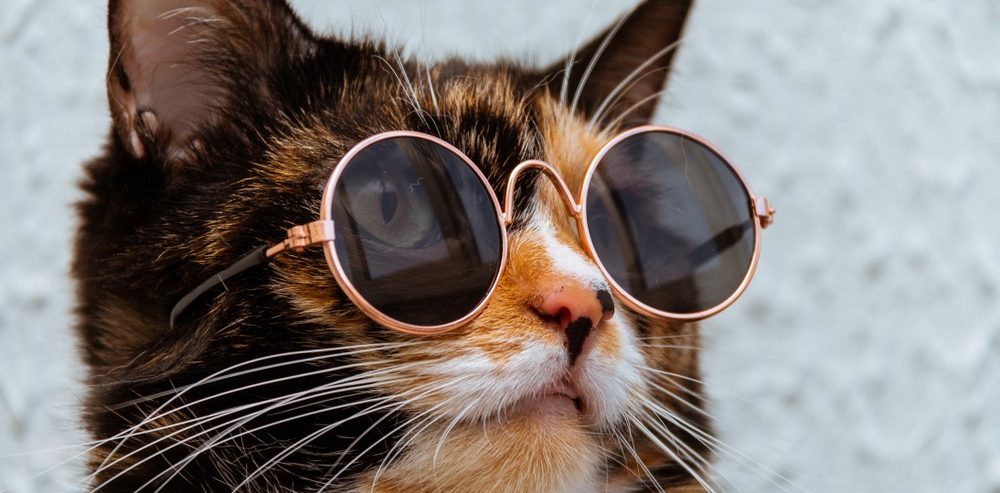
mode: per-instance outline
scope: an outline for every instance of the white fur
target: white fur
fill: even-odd
[[[585,360],[581,369],[580,382],[581,390],[585,392],[585,398],[593,408],[602,425],[610,426],[619,421],[632,400],[630,394],[634,392],[645,393],[646,387],[638,368],[645,364],[630,326],[630,320],[618,310],[615,315],[603,325],[602,331],[614,331],[619,341],[618,347],[620,351],[616,354],[609,354],[600,346]]]
[[[522,350],[502,363],[490,358],[478,349],[465,347],[462,355],[445,362],[427,366],[422,372],[445,377],[449,382],[443,391],[444,397],[454,399],[440,409],[443,414],[456,415],[461,412],[469,419],[487,419],[495,416],[498,411],[520,399],[539,393],[560,376],[567,363],[565,352],[561,345],[548,344],[542,341],[530,341],[522,345]]]
[[[556,229],[551,218],[547,212],[535,210],[531,216],[527,228],[531,233],[535,234],[542,244],[549,260],[556,271],[565,276],[578,280],[581,284],[599,289],[608,289],[607,282],[595,264],[588,258],[559,240],[556,235]]]

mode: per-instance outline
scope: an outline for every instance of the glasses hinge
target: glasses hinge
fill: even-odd
[[[333,241],[335,236],[333,221],[327,220],[318,220],[302,225],[297,225],[292,227],[287,230],[287,238],[279,244],[273,246],[267,250],[267,256],[272,257],[286,250],[291,250],[297,252],[301,252],[311,245],[328,241]]]
[[[755,213],[758,217],[762,228],[766,228],[772,224],[774,220],[774,215],[776,211],[767,198],[761,197],[754,198],[753,204]]]

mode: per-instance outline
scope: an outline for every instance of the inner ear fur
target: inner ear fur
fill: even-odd
[[[237,95],[237,85],[248,85],[284,60],[307,51],[313,36],[283,0],[110,0],[108,20],[110,51],[107,91],[116,137],[133,158],[161,161],[166,168],[182,168],[202,143],[201,136],[205,130],[221,123]]]
[[[630,12],[567,58],[556,63],[545,71],[551,93],[563,95],[567,104],[588,118],[594,118],[600,126],[618,120],[619,126],[626,128],[648,123],[653,114],[666,81],[670,65],[682,36],[684,25],[692,4],[692,0],[645,0]]]

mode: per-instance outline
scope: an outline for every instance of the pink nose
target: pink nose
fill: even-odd
[[[563,333],[571,364],[592,345],[587,342],[594,338],[592,335],[602,322],[610,318],[614,312],[614,304],[610,293],[604,289],[594,289],[572,284],[565,284],[557,287],[544,296],[537,308],[542,317],[555,323],[559,331]]]

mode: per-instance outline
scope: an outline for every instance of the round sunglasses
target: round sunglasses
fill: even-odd
[[[272,246],[262,246],[186,294],[170,312],[171,327],[196,300],[225,281],[280,254],[322,244],[328,264],[341,289],[368,317],[388,328],[411,334],[437,334],[465,325],[485,309],[502,276],[508,259],[508,228],[513,224],[516,183],[524,172],[535,169],[555,187],[568,214],[575,219],[580,242],[622,303],[645,316],[684,321],[702,320],[728,307],[746,290],[760,256],[761,231],[773,221],[774,210],[766,199],[754,196],[738,169],[706,140],[685,131],[650,125],[627,130],[606,143],[589,164],[579,194],[575,197],[557,170],[544,161],[530,160],[518,164],[507,177],[503,208],[484,174],[463,152],[437,137],[413,131],[394,131],[375,135],[354,146],[331,171],[322,199],[318,221],[289,228],[286,240]]]

